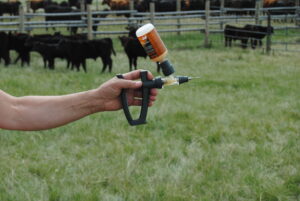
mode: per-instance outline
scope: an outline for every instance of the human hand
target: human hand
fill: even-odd
[[[101,98],[102,111],[112,111],[121,109],[122,107],[120,96],[122,89],[126,89],[127,99],[128,105],[139,106],[142,104],[142,91],[141,93],[142,81],[132,81],[140,78],[141,70],[136,70],[128,73],[123,74],[124,79],[120,79],[115,77],[102,84],[97,90],[97,95],[98,93],[100,100]],[[155,100],[158,93],[158,89],[151,89],[150,93],[149,102],[149,106],[152,106]],[[152,79],[154,78],[151,72],[148,72],[148,79]]]

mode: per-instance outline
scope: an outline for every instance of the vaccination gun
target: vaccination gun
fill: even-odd
[[[129,124],[133,126],[143,124],[147,123],[146,122],[149,101],[150,91],[151,88],[156,88],[160,89],[164,86],[175,85],[179,85],[187,82],[192,79],[192,77],[184,76],[174,76],[175,71],[172,65],[166,57],[168,52],[166,47],[160,37],[155,27],[150,23],[148,23],[139,28],[136,32],[136,36],[143,47],[147,54],[153,62],[157,62],[160,66],[165,77],[157,77],[152,80],[147,79],[147,75],[148,71],[141,71],[142,91],[142,104],[140,114],[138,119],[133,119],[131,114],[129,110],[125,89],[122,90],[121,95],[121,101],[124,112]],[[118,78],[123,79],[123,75],[117,75]]]

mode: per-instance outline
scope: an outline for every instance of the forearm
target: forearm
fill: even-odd
[[[101,100],[97,96],[96,90],[89,90],[91,91],[82,92],[68,95],[58,96],[29,96],[16,98],[12,101],[10,113],[7,117],[11,118],[7,120],[6,129],[21,130],[40,130],[52,128],[60,126],[76,120],[81,118],[87,115],[103,110]]]
[[[122,90],[126,89],[128,105],[133,106],[141,106],[141,94],[140,89],[142,86],[142,81],[132,81],[139,78],[140,78],[140,69],[132,72],[124,74],[124,79],[113,78],[104,83],[96,89],[88,91],[72,94],[60,96],[27,96],[18,98],[10,95],[0,90],[0,128],[15,130],[42,130],[57,127],[79,119],[93,113],[103,111],[113,111],[121,109],[122,105],[119,97]],[[149,104],[151,106],[155,100],[157,93],[156,89],[152,89]],[[153,75],[148,72],[148,79],[153,79]]]

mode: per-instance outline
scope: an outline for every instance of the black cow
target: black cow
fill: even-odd
[[[10,50],[15,50],[18,54],[17,58],[15,59],[14,63],[17,63],[20,58],[21,60],[21,66],[24,66],[25,62],[28,65],[30,65],[30,54],[31,48],[24,45],[29,36],[28,34],[19,33],[17,34],[9,34],[10,40]]]
[[[2,2],[0,2],[0,15],[1,17],[4,13],[5,4]]]
[[[129,69],[131,72],[132,68],[132,64],[136,70],[137,68],[137,59],[138,57],[142,57],[146,58],[147,56],[147,55],[144,49],[141,45],[137,38],[124,36],[120,36],[119,38],[126,54],[129,60]]]
[[[68,2],[64,1],[63,1],[59,3],[55,2],[51,0],[30,0],[30,7],[33,11],[35,14],[36,10],[40,9],[44,9],[48,6],[54,5],[55,6],[67,7],[69,6]]]
[[[244,29],[244,28],[232,26],[230,25],[226,25],[224,30],[225,44],[226,48],[227,46],[231,47],[232,43],[232,39],[234,41],[236,40],[240,40],[242,44],[242,48],[246,48],[247,46],[248,38],[249,38],[247,34],[247,30]]]
[[[129,66],[131,71],[132,67],[132,63],[135,67],[136,70],[137,62],[137,57],[143,57],[145,58],[147,56],[145,51],[138,40],[136,34],[136,32],[139,27],[140,26],[132,25],[125,28],[129,31],[128,33],[128,37],[123,36],[119,38],[121,42],[125,52],[129,60]],[[157,63],[157,72],[160,73],[160,66],[158,62]],[[131,41],[129,43],[129,40],[133,40]]]
[[[111,39],[112,38],[104,38],[102,39],[98,39],[86,41],[83,45],[83,49],[84,51],[83,56],[87,59],[92,59],[96,60],[99,56],[101,59],[103,64],[102,73],[105,72],[107,67],[110,73],[112,70],[112,61],[111,56],[112,52],[115,56],[116,54],[113,47],[113,43]]]
[[[0,16],[1,16],[6,13],[7,14],[11,15],[11,16],[15,15],[15,16],[19,14],[19,7],[21,4],[21,3],[17,1],[18,2],[0,2]]]
[[[249,38],[250,38],[251,42],[251,46],[254,50],[258,44],[260,48],[262,45],[262,39],[269,34],[273,34],[274,32],[274,31],[273,27],[270,27],[270,31],[267,26],[255,25],[247,24],[246,26],[245,24],[244,30],[246,30],[246,33]]]
[[[68,68],[70,64],[70,60],[67,55],[66,51],[61,51],[59,44],[62,40],[66,38],[66,36],[64,36],[59,33],[55,33],[54,35],[47,34],[43,34],[31,36],[26,40],[25,45],[28,48],[32,51],[36,51],[37,52],[43,57],[44,65],[45,69],[47,66],[50,70],[55,68],[55,64],[54,62],[55,58],[59,58],[66,59],[67,61],[67,68]],[[75,39],[75,36],[71,36],[74,37]]]
[[[70,7],[55,5],[45,6],[45,13],[49,14],[54,13],[68,13],[72,14],[77,12],[81,12],[79,10],[75,10]],[[81,20],[81,16],[79,15],[73,15],[63,16],[57,15],[55,16],[46,16],[45,18],[46,22],[53,21],[79,21]],[[76,34],[77,32],[78,27],[74,26],[75,27],[71,27],[70,32],[71,30],[71,34]]]
[[[249,14],[253,15],[254,13],[254,11],[238,10],[238,9],[243,8],[255,8],[256,1],[254,0],[233,0],[229,1],[226,1],[225,3],[225,7],[230,8],[234,8],[232,9],[234,10],[229,10],[228,9],[227,14],[244,15]],[[237,9],[237,10],[235,10],[233,9]]]
[[[130,37],[137,38],[136,33],[137,30],[140,26],[133,24],[131,25],[130,25],[124,28],[127,30],[128,30],[128,37]]]
[[[76,12],[80,12],[80,10],[76,9],[74,10],[72,7],[68,6],[55,5],[45,6],[45,12],[50,14],[53,13],[66,13],[75,14]],[[58,16],[46,16],[45,18],[46,22],[53,21],[81,21],[81,16],[79,15],[74,15],[62,16],[56,15]],[[95,18],[104,18],[108,15],[106,14],[93,14],[92,17]],[[99,22],[99,20],[93,20],[93,24],[94,24],[92,27],[93,31],[97,31],[97,25]],[[76,34],[79,27],[73,26],[70,28],[71,34]]]
[[[139,12],[146,12],[150,10],[149,4],[151,3],[149,2],[154,2],[155,4],[155,11],[160,12],[176,11],[176,0],[154,0],[156,1],[150,0],[142,0],[142,1],[138,3],[136,7]],[[181,6],[182,8],[186,8],[187,6],[184,0],[181,0]]]
[[[271,34],[274,32],[273,27],[272,28],[271,26],[269,31],[267,26],[255,25],[248,24],[243,27],[237,27],[229,25],[226,25],[224,31],[225,42],[225,46],[231,46],[232,39],[233,40],[241,40],[242,44],[242,47],[246,49],[248,41],[250,39],[252,48],[255,49],[257,45],[262,46],[262,39],[269,34]]]
[[[73,6],[79,9],[81,5],[80,4],[80,0],[68,0],[68,2],[69,6]],[[84,2],[85,10],[87,8],[87,4],[92,4],[92,0],[84,0]]]
[[[30,0],[30,7],[33,11],[35,14],[36,10],[41,9],[43,9],[48,6],[53,5],[59,5],[55,2],[52,2],[52,0]]]
[[[106,71],[107,65],[109,68],[109,72],[113,71],[112,70],[112,61],[111,56],[112,52],[115,56],[116,54],[113,47],[113,43],[111,39],[112,38],[105,38],[101,39],[98,39],[90,41],[88,41],[89,43],[89,49],[90,52],[88,53],[87,58],[91,58],[95,59],[100,56],[103,64],[102,73]],[[94,47],[94,51],[90,51],[92,48],[93,47]]]
[[[65,51],[72,65],[72,70],[74,67],[74,65],[77,69],[78,72],[81,64],[83,68],[86,73],[86,59],[83,53],[85,51],[86,47],[86,45],[85,40],[66,40],[66,39],[60,42],[60,46],[59,48],[63,51]]]
[[[9,47],[9,38],[8,34],[4,33],[5,32],[0,32],[0,62],[2,58],[3,59],[5,63],[6,66],[10,64]]]
[[[59,43],[57,44],[49,44],[41,42],[34,42],[32,49],[32,51],[36,51],[37,52],[43,57],[44,62],[44,66],[45,68],[48,63],[48,68],[52,70],[55,68],[54,63],[55,58],[60,58],[65,59],[67,58],[67,54],[66,51],[62,50]]]
[[[2,16],[4,12],[3,7],[4,9],[4,5],[3,2],[0,2],[0,16]]]
[[[177,1],[175,0],[142,0],[137,4],[136,9],[141,12],[145,12],[150,10],[149,4],[150,2],[154,2],[155,4],[155,10],[159,12],[177,11]],[[182,10],[204,10],[205,8],[205,0],[181,0],[180,2]],[[216,10],[220,8],[220,1],[218,0],[211,0],[210,2],[210,6],[212,10]]]
[[[60,48],[67,53],[72,65],[76,67],[79,72],[80,66],[81,64],[83,68],[86,73],[86,59],[91,58],[96,60],[99,56],[102,60],[103,64],[102,72],[106,71],[107,65],[109,68],[109,72],[111,72],[112,68],[112,63],[111,54],[116,54],[114,50],[112,40],[109,38],[103,38],[105,39],[90,40],[92,41],[84,40],[65,40],[61,42]]]

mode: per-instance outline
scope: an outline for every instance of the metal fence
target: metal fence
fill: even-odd
[[[89,39],[99,36],[110,36],[124,34],[129,32],[124,28],[131,25],[138,25],[150,22],[156,26],[160,33],[171,33],[179,35],[183,35],[187,32],[198,34],[203,36],[199,42],[204,44],[204,46],[209,46],[212,44],[224,43],[223,33],[225,24],[229,24],[239,26],[243,26],[246,24],[252,24],[267,25],[267,17],[266,13],[271,13],[272,25],[274,28],[275,32],[272,38],[272,50],[300,51],[300,7],[268,8],[261,8],[258,6],[255,8],[248,8],[240,9],[223,7],[219,10],[210,10],[209,1],[206,1],[206,10],[166,12],[155,12],[154,2],[150,4],[150,12],[137,12],[136,10],[120,11],[92,11],[90,6],[87,7],[87,11],[83,12],[59,13],[26,13],[21,5],[19,11],[19,16],[0,16],[0,31],[31,32],[41,29],[44,30],[54,28],[66,28],[79,27],[82,33],[87,33]],[[45,20],[46,17],[69,16],[78,16],[77,20]],[[287,11],[293,11],[283,15],[282,10]],[[219,34],[221,37],[213,37],[214,34]],[[93,26],[98,28],[97,32],[93,30]],[[109,17],[98,17],[104,15]]]

